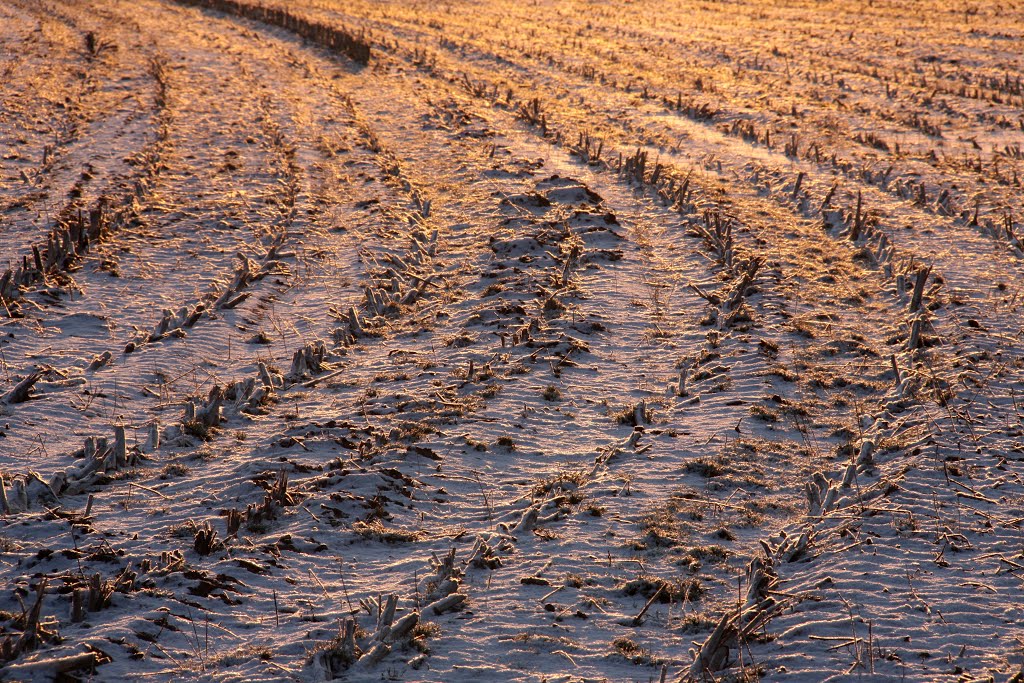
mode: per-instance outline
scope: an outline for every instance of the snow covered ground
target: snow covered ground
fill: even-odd
[[[1024,155],[1023,9],[907,0],[880,2],[447,2],[309,0],[248,4],[239,0],[0,0],[0,680],[431,681],[1018,680],[1024,676],[1024,538],[1023,230],[1018,223]]]

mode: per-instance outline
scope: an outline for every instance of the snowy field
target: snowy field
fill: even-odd
[[[914,0],[659,0],[265,0],[0,0],[0,681],[546,681],[1000,681],[1024,681],[1024,214],[1024,4]]]

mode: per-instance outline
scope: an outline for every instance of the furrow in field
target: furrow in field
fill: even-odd
[[[767,54],[752,71],[722,48],[708,51],[707,59],[737,64],[728,76],[691,65],[692,45],[663,50],[641,30],[604,26],[607,36],[591,36],[602,27],[591,20],[575,29],[572,11],[559,11],[559,21],[537,24],[535,16],[495,16],[482,21],[495,29],[483,34],[479,23],[465,24],[460,17],[439,16],[429,21],[389,11],[375,21],[359,17],[380,15],[374,7],[310,10],[329,20],[333,17],[380,32],[397,34],[412,42],[425,64],[436,55],[428,47],[433,42],[460,61],[491,62],[522,77],[538,69],[561,71],[563,76],[538,78],[536,88],[564,86],[564,77],[580,81],[582,89],[609,88],[630,94],[630,106],[658,118],[678,102],[697,107],[688,94],[685,103],[680,93],[695,82],[709,113],[692,112],[693,117],[715,123],[714,130],[766,142],[769,147],[795,147],[788,155],[827,160],[838,152],[838,165],[832,165],[850,175],[881,175],[887,166],[893,166],[880,184],[902,197],[923,185],[929,197],[952,193],[959,210],[973,211],[975,202],[980,201],[982,212],[998,220],[1018,196],[1014,158],[1004,125],[994,142],[986,138],[984,121],[973,136],[935,143],[908,155],[929,121],[906,113],[919,105],[887,87],[878,98],[869,91],[862,98],[840,77],[837,91],[827,94],[837,81],[831,69],[827,85],[815,70],[806,84],[794,83],[804,71],[799,67],[789,68],[789,53]],[[774,79],[762,62],[783,61]],[[708,50],[706,37],[695,33],[697,53]],[[804,100],[823,89],[821,107]],[[902,118],[888,110],[889,102],[897,99]],[[952,112],[959,118],[973,118],[976,114]],[[934,92],[921,86],[920,99]],[[982,112],[992,121],[993,112]]]
[[[956,261],[945,261],[945,265],[949,272],[955,272],[956,268]],[[993,320],[991,320],[992,324],[997,325],[1006,320],[1005,317],[1002,322],[999,315]],[[972,312],[978,311],[981,307],[976,304],[973,308]],[[966,251],[961,253],[957,258],[962,258],[965,254],[969,254],[969,252],[965,250]],[[951,357],[947,357],[947,362],[951,362],[951,363],[954,367],[956,363],[951,361]],[[993,340],[988,340],[988,345],[991,346]],[[1015,264],[1011,264],[1008,265],[1012,268]],[[962,282],[966,283],[966,280]],[[975,325],[977,322],[975,319]]]
[[[468,479],[468,478],[467,477],[467,479]]]
[[[139,220],[98,249],[76,276],[82,295],[20,322],[5,346],[9,380],[12,384],[33,371],[40,340],[61,335],[60,345],[50,345],[48,353],[65,361],[59,366],[46,366],[33,401],[10,407],[28,425],[51,410],[57,396],[74,396],[73,407],[56,419],[68,421],[63,447],[99,426],[119,420],[140,426],[189,393],[202,390],[218,372],[233,373],[256,358],[291,353],[297,340],[309,334],[302,315],[283,327],[274,310],[277,299],[296,300],[288,294],[291,276],[333,278],[319,258],[313,229],[301,265],[287,235],[304,233],[318,211],[299,168],[321,154],[315,150],[300,161],[279,123],[288,117],[258,84],[257,76],[240,69],[236,58],[208,34],[198,32],[190,45],[172,47],[153,41],[169,60],[167,130],[161,170],[138,214]],[[157,23],[139,27],[156,37],[160,32]],[[12,442],[12,453],[33,447]],[[317,187],[324,189],[327,181],[321,173]],[[223,107],[234,96],[234,112]],[[227,298],[221,297],[226,287],[236,287]],[[347,133],[343,115],[339,133]],[[337,173],[328,160],[326,172]],[[106,353],[105,362],[93,363]]]
[[[978,46],[1009,21],[984,9],[912,22],[913,42],[869,55],[891,27],[928,3],[850,4],[787,6],[719,6],[633,2],[630,26],[616,6],[484,4],[468,15],[394,3],[309,3],[272,16],[273,25],[158,0],[46,5],[52,26],[91,29],[160,60],[166,77],[159,166],[137,198],[136,217],[79,261],[73,296],[28,295],[2,341],[4,521],[0,558],[13,589],[0,596],[0,611],[17,615],[39,593],[42,622],[26,647],[25,618],[5,621],[0,678],[31,664],[32,646],[57,657],[99,642],[97,678],[260,680],[388,677],[443,681],[556,679],[677,680],[886,677],[1007,676],[1020,666],[1013,652],[1020,490],[1020,256],[986,234],[985,221],[1018,193],[988,149],[1017,104],[995,58],[979,58]],[[904,114],[941,111],[946,124],[983,145],[975,165],[961,139],[931,160]],[[374,54],[366,67],[321,47],[335,27],[368,28]],[[701,92],[687,95],[722,110],[710,121],[672,111],[663,94],[701,78]],[[872,152],[866,129],[916,143]],[[795,122],[800,147],[758,136]],[[24,402],[7,392],[33,370],[43,374]],[[984,194],[980,228],[963,213],[965,197]],[[835,162],[810,154],[813,143],[838,151]],[[117,436],[109,456],[101,443],[84,436]],[[76,594],[89,602],[84,621],[72,606]],[[745,31],[758,42],[722,46]],[[924,182],[926,202],[907,195]],[[855,23],[884,28],[880,39]],[[950,53],[928,61],[928,46]]]
[[[43,56],[36,55],[31,61],[33,40],[24,41],[29,51],[11,68],[32,69],[32,74],[23,79],[11,74],[10,87],[25,87],[27,92],[11,94],[4,98],[11,120],[4,133],[12,136],[5,162],[14,165],[3,170],[11,195],[4,203],[4,248],[0,257],[7,264],[20,265],[23,256],[32,256],[31,247],[45,248],[45,237],[57,221],[93,207],[100,196],[120,193],[138,177],[144,149],[158,136],[159,112],[157,86],[145,48],[131,34],[117,29],[106,31],[89,17],[71,16],[48,4],[31,8],[39,17],[40,24],[60,40],[52,39]],[[22,112],[51,111],[52,121],[22,119]],[[33,168],[15,168],[39,154],[42,161]],[[64,82],[32,82],[50,75],[56,77],[64,72]],[[44,135],[48,138],[33,144],[31,136]],[[39,150],[19,151],[36,143]]]

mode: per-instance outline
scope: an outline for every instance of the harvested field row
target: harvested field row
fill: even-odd
[[[1016,680],[1022,670],[1016,607],[1022,426],[1020,162],[1019,8],[947,10],[929,2],[776,4],[626,3],[249,3],[238,0],[54,0],[39,4],[0,0],[0,122],[7,153],[0,168],[0,562],[0,680],[656,680]]]

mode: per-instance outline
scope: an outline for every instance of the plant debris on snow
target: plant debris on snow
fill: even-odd
[[[1024,610],[1019,599],[1024,454],[1024,283],[1022,21],[1020,8],[910,0],[864,3],[541,2],[427,3],[363,0],[0,0],[0,573],[0,680],[423,681],[1024,680]]]

